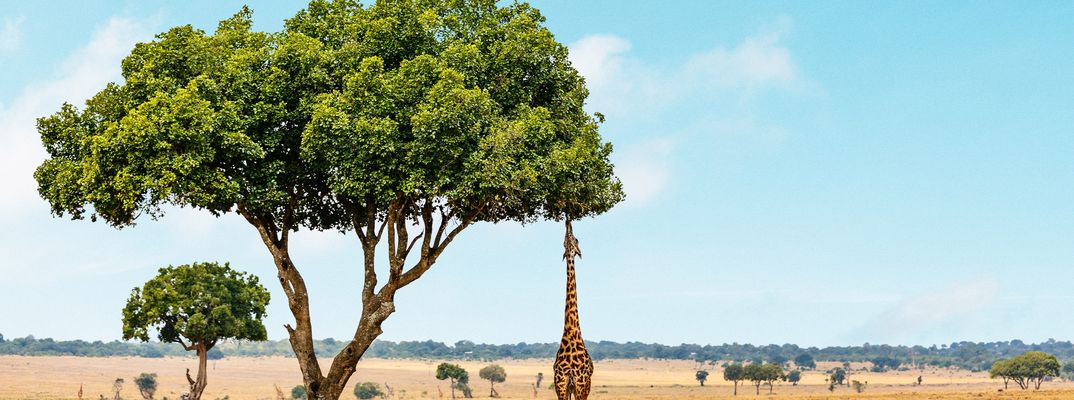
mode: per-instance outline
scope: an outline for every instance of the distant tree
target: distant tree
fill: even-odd
[[[376,383],[370,382],[357,383],[354,389],[354,395],[359,399],[365,400],[383,396],[384,394]]]
[[[705,382],[706,381],[709,374],[709,372],[704,370],[698,370],[695,374],[695,379],[701,384],[699,385],[703,387]]]
[[[266,331],[262,321],[270,295],[268,291],[258,283],[258,277],[233,270],[227,265],[207,262],[163,268],[141,288],[134,288],[123,311],[123,338],[148,341],[152,330],[156,330],[159,341],[179,344],[188,351],[195,351],[199,360],[197,379],[193,379],[187,370],[187,379],[190,386],[190,400],[199,400],[206,385],[208,352],[222,339],[266,340]]]
[[[1039,351],[1028,351],[1010,359],[997,361],[990,370],[990,376],[994,378],[999,377],[1004,379],[1005,389],[1008,381],[1015,381],[1024,391],[1032,386],[1036,391],[1046,378],[1059,376],[1061,368],[1059,361],[1055,356]]]
[[[830,375],[830,381],[834,384],[839,385],[843,385],[846,378],[846,371],[841,368],[835,368]]]
[[[852,386],[854,390],[858,393],[863,393],[866,387],[866,384],[856,380],[852,380]]]
[[[142,373],[133,379],[140,393],[145,400],[152,400],[158,385],[157,378],[157,374],[153,373]]]
[[[436,378],[439,380],[450,380],[450,385],[452,392],[452,398],[456,399],[455,392],[456,388],[462,390],[468,383],[469,376],[467,371],[458,365],[449,363],[442,363],[437,366]],[[464,396],[467,390],[463,390]]]
[[[774,354],[769,357],[769,362],[778,365],[782,367],[783,366],[789,361],[786,357],[780,354]]]
[[[0,334],[0,343],[3,343],[5,340],[3,334]]]
[[[500,397],[494,387],[495,383],[503,383],[506,379],[506,372],[501,366],[494,364],[483,368],[479,371],[479,375],[482,379],[490,381],[490,397]]]
[[[796,386],[801,379],[801,374],[802,374],[800,370],[791,370],[787,375],[787,381],[791,382],[792,386]]]
[[[541,383],[544,377],[543,372],[538,372],[538,373],[535,378],[536,378],[536,381],[535,388],[539,388],[541,387]]]
[[[884,372],[890,370],[894,370],[898,369],[902,362],[897,359],[889,357],[876,357],[871,360],[873,372]]]
[[[759,396],[759,389],[762,384],[767,384],[772,392],[775,381],[787,379],[782,368],[776,364],[768,363],[766,364],[751,364],[746,366],[744,370],[745,379],[751,381],[755,386],[756,392]]]
[[[214,347],[207,352],[207,359],[210,360],[219,360],[224,358],[225,356],[223,352],[218,348]]]
[[[745,369],[742,364],[735,363],[725,366],[723,372],[723,376],[724,380],[733,382],[734,390],[733,395],[737,396],[737,386],[739,382],[745,379]]]
[[[297,385],[292,388],[291,393],[291,398],[295,400],[307,400],[307,392],[304,385]]]
[[[114,400],[121,400],[121,393],[122,387],[124,383],[124,379],[120,378],[116,378],[113,384],[113,388]]]
[[[803,353],[794,358],[794,362],[797,367],[801,369],[816,369],[816,364],[813,356],[807,353]]]
[[[1069,381],[1074,379],[1074,360],[1064,363],[1061,370],[1063,378]]]

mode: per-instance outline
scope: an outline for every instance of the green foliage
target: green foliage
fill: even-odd
[[[359,399],[371,399],[384,396],[384,394],[376,383],[370,382],[363,382],[356,385],[354,389],[354,395]]]
[[[898,369],[901,364],[901,361],[895,358],[889,357],[877,357],[870,360],[873,365],[871,369],[874,372],[884,372],[890,370],[894,370]]]
[[[853,380],[851,383],[852,388],[854,389],[856,393],[863,393],[866,388],[866,384],[856,380]]]
[[[794,362],[797,367],[801,369],[816,369],[816,364],[813,356],[807,353],[802,353],[794,358]]]
[[[452,392],[452,397],[454,398],[454,393],[456,389],[463,391],[465,397],[468,398],[472,397],[471,390],[468,385],[469,379],[468,372],[457,364],[447,363],[442,363],[438,365],[436,373],[436,379],[441,380],[450,379]]]
[[[292,399],[301,400],[307,400],[307,392],[305,386],[301,385],[297,385],[292,388],[290,395]]]
[[[842,368],[835,368],[831,373],[829,377],[830,381],[834,384],[839,385],[843,385],[846,379],[846,371]]]
[[[745,368],[740,364],[736,363],[728,365],[724,368],[723,373],[724,380],[729,381],[736,383],[745,379]]]
[[[495,364],[482,368],[479,372],[479,376],[484,380],[488,380],[494,383],[503,383],[506,379],[506,373],[503,367]]]
[[[123,338],[148,341],[151,329],[156,329],[159,340],[163,342],[202,344],[209,350],[221,339],[266,340],[266,332],[262,321],[269,298],[269,292],[258,283],[257,277],[233,270],[227,264],[207,263],[194,263],[187,265],[161,268],[157,276],[147,282],[141,289],[135,287],[123,311]]]
[[[767,384],[770,388],[770,393],[775,380],[786,380],[786,374],[780,365],[771,363],[767,363],[761,364],[755,363],[744,366],[743,375],[744,379],[753,382],[759,394],[759,388],[761,384]]]
[[[187,25],[159,34],[153,42],[139,44],[122,62],[123,84],[112,84],[88,100],[82,110],[66,103],[56,114],[38,120],[38,129],[49,158],[34,172],[40,191],[56,215],[84,218],[87,209],[117,228],[133,224],[138,215],[160,216],[164,205],[191,206],[219,215],[240,208],[285,226],[284,220],[294,218],[294,228],[353,230],[351,217],[364,217],[371,208],[378,216],[400,197],[411,206],[401,209],[407,219],[420,221],[422,202],[435,202],[450,209],[452,218],[489,221],[579,218],[603,213],[624,197],[609,160],[611,146],[600,138],[597,118],[582,110],[588,92],[581,77],[568,61],[567,47],[555,41],[538,10],[524,3],[498,7],[495,2],[378,2],[370,6],[315,1],[288,22],[278,35],[251,31],[251,14],[247,9],[220,23],[213,35]]]
[[[1032,387],[1037,390],[1046,378],[1059,376],[1061,367],[1059,361],[1055,356],[1040,351],[1030,351],[1009,359],[998,361],[991,366],[990,373],[991,378],[1002,378],[1006,384],[1008,380],[1016,382],[1024,390]]]
[[[801,376],[802,374],[800,370],[791,370],[787,375],[787,381],[793,383],[791,384],[796,386],[799,381],[801,380]]]
[[[1065,380],[1074,380],[1074,361],[1068,361],[1062,365],[1061,373]]]
[[[152,400],[158,386],[157,378],[157,374],[153,373],[141,373],[140,375],[134,378],[134,382],[143,398],[147,400]]]
[[[700,384],[700,386],[704,386],[705,381],[706,381],[709,374],[709,372],[704,370],[698,370],[695,374],[695,378]]]

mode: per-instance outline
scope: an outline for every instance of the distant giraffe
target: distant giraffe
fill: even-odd
[[[554,384],[558,400],[587,400],[590,391],[591,379],[594,368],[592,360],[587,351],[582,337],[579,322],[574,258],[582,256],[577,241],[573,234],[571,220],[567,219],[565,223],[566,231],[564,241],[564,253],[563,257],[567,266],[567,284],[564,329],[560,347],[557,353],[554,368]]]

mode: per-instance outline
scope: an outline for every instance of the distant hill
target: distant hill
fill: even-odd
[[[880,360],[904,367],[911,365],[954,366],[976,371],[988,369],[994,361],[1032,350],[1054,354],[1062,360],[1074,360],[1074,345],[1069,341],[1048,340],[1042,343],[1027,344],[1019,340],[993,342],[960,342],[936,346],[871,345],[867,343],[859,346],[801,347],[791,344],[758,346],[747,344],[700,345],[684,344],[673,346],[635,342],[620,343],[607,341],[587,342],[588,350],[595,359],[675,359],[724,362],[728,361],[785,363],[802,354],[809,354],[817,361],[855,362]],[[366,353],[365,357],[455,359],[550,358],[555,355],[558,343],[476,344],[470,341],[459,341],[453,345],[432,341],[376,341]],[[5,340],[0,334],[0,355],[65,355],[95,357],[123,356],[156,357],[190,355],[177,344],[125,342],[58,341],[28,337]],[[288,341],[280,340],[261,342],[226,342],[219,344],[209,356],[220,357],[293,356]],[[339,351],[346,342],[330,339],[314,341],[318,353],[328,356]]]

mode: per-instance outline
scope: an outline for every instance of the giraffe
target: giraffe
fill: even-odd
[[[587,400],[590,390],[591,378],[594,368],[593,363],[586,349],[581,333],[578,315],[577,296],[574,259],[581,256],[577,239],[573,236],[571,220],[567,219],[565,223],[566,229],[564,241],[564,258],[567,268],[567,281],[564,329],[560,347],[557,353],[554,368],[554,384],[558,400]]]

